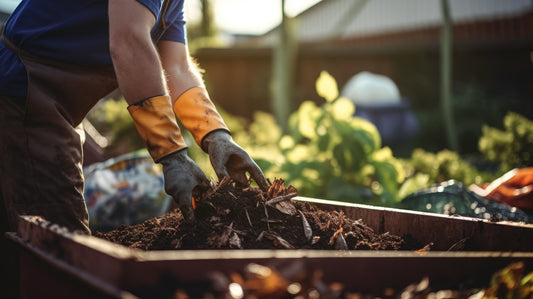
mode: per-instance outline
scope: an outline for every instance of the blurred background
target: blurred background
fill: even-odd
[[[321,101],[314,89],[315,80],[323,69],[335,77],[341,89],[356,73],[366,71],[388,76],[398,87],[401,97],[408,100],[420,123],[420,130],[413,140],[404,141],[403,147],[421,147],[433,151],[449,148],[468,154],[477,152],[477,141],[483,124],[501,126],[503,117],[507,111],[516,111],[531,119],[533,111],[532,95],[533,91],[533,2],[528,0],[493,1],[477,0],[448,0],[448,21],[444,17],[440,0],[358,0],[286,1],[288,27],[281,24],[281,1],[249,1],[211,0],[211,14],[215,21],[209,35],[218,37],[218,42],[210,45],[200,42],[194,53],[201,66],[207,70],[206,79],[213,97],[223,108],[238,116],[249,117],[257,110],[275,112],[272,88],[275,62],[279,57],[275,49],[280,46],[280,31],[286,31],[285,47],[291,64],[286,70],[290,96],[285,109],[292,112],[305,100]],[[445,20],[451,23],[450,46],[453,52],[451,56],[449,100],[453,110],[454,137],[447,137],[441,98],[441,66],[442,34]],[[199,19],[189,21],[192,46],[203,30]],[[297,13],[293,10],[288,12],[290,4],[313,4]],[[271,17],[270,26],[263,25],[263,14]],[[411,151],[396,145],[403,155]],[[199,7],[209,1],[196,1]],[[256,29],[254,19],[262,29]]]
[[[533,167],[533,65],[533,0],[272,0],[186,0],[186,16],[190,51],[204,71],[207,89],[232,131],[235,140],[244,147],[261,166],[268,178],[280,177],[297,187],[301,195],[398,207],[403,199],[435,184],[461,185],[456,194],[470,194],[463,186],[483,186],[513,169]],[[87,117],[85,129],[88,133],[86,165],[143,148],[127,111],[125,102],[117,90],[100,102]],[[212,173],[206,155],[190,141],[189,153],[207,173]],[[4,21],[20,0],[0,0],[0,21]],[[420,209],[430,210],[425,202]]]

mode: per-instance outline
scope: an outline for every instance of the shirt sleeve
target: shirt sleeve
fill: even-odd
[[[175,41],[186,44],[187,42],[187,38],[186,23],[184,13],[184,8],[183,1],[172,1],[166,13],[165,17],[166,23],[166,27],[160,39]]]
[[[156,18],[156,19],[160,19],[158,17],[161,11],[163,0],[137,0],[137,1],[145,6],[153,13]]]

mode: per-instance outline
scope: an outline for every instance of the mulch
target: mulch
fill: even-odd
[[[177,208],[161,216],[152,218],[142,223],[134,225],[123,225],[114,230],[106,232],[94,232],[95,236],[127,247],[146,250],[219,249],[328,249],[351,250],[411,250],[416,249],[401,237],[387,233],[378,233],[358,219],[350,219],[340,211],[322,210],[308,203],[290,200],[297,195],[297,190],[291,186],[286,187],[283,180],[275,179],[267,192],[251,187],[238,187],[230,180],[223,180],[217,183],[212,183],[211,189],[197,196],[198,200],[194,200],[196,221],[192,223],[186,222]]]

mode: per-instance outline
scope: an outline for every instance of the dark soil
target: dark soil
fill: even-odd
[[[292,186],[286,187],[283,180],[275,180],[267,192],[252,187],[242,188],[236,187],[231,181],[221,181],[210,190],[199,196],[200,200],[196,201],[196,223],[187,223],[178,209],[136,225],[122,226],[110,232],[94,232],[95,236],[129,247],[145,250],[215,249],[241,248],[246,249],[353,249],[376,250],[417,250],[402,238],[388,233],[379,234],[359,220],[346,217],[342,212],[321,210],[311,204],[289,200],[298,193]],[[278,203],[272,203],[279,199],[285,199]]]

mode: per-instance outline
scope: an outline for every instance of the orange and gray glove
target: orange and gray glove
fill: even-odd
[[[264,190],[268,189],[268,184],[261,170],[258,166],[247,153],[247,152],[234,142],[222,118],[209,98],[207,91],[202,87],[193,87],[185,92],[178,98],[174,104],[174,111],[182,123],[192,134],[197,144],[209,155],[211,163],[220,181],[224,177],[230,177],[239,184],[244,185],[248,185],[246,174],[248,172],[253,180]]]
[[[260,188],[266,191],[269,186],[260,168],[244,149],[234,142],[229,133],[221,130],[210,132],[203,140],[203,148],[209,155],[211,163],[219,179],[223,177],[230,177],[239,184],[243,186],[249,185],[246,173],[248,172],[253,180],[258,184]]]
[[[187,146],[178,127],[169,96],[155,96],[131,105],[128,108],[138,131],[154,161],[163,165],[163,171],[165,182],[165,191],[177,202],[184,217],[188,221],[194,221],[194,213],[192,207],[192,193],[194,188],[207,189],[209,186],[209,181],[197,164],[187,156]]]

